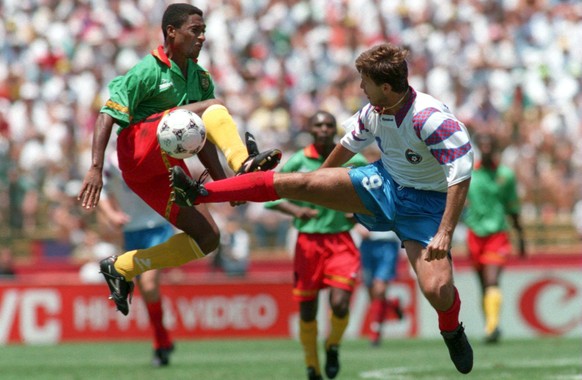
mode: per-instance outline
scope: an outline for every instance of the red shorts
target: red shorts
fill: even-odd
[[[117,153],[123,177],[129,188],[142,198],[145,202],[174,225],[180,208],[170,201],[171,190],[169,178],[169,170],[172,166],[179,165],[188,173],[189,172],[183,160],[175,159],[162,152],[157,139],[157,127],[160,120],[166,112],[155,114],[142,121],[122,130],[118,137],[117,146]]]
[[[299,233],[296,244],[294,264],[294,283],[293,296],[297,302],[315,300],[320,290],[327,287],[334,287],[344,289],[348,291],[353,291],[356,279],[360,269],[360,255],[349,232],[328,234],[315,234]]]
[[[512,248],[508,232],[504,231],[481,237],[476,235],[469,229],[467,238],[468,250],[474,264],[477,268],[481,268],[484,265],[496,265],[501,266],[505,264],[507,257],[511,252]]]

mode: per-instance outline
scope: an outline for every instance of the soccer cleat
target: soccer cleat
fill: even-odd
[[[170,356],[174,350],[174,346],[173,344],[169,347],[163,348],[159,348],[154,350],[154,355],[152,361],[152,365],[155,367],[169,366],[169,362]]]
[[[115,303],[117,308],[123,315],[127,315],[129,312],[129,306],[131,303],[134,284],[132,281],[126,281],[124,277],[118,273],[114,266],[115,261],[117,260],[117,256],[112,256],[100,261],[100,273],[103,274],[110,291],[110,295],[109,299],[112,299]]]
[[[261,153],[258,149],[254,136],[250,133],[246,131],[245,136],[245,140],[248,154],[248,158],[243,163],[236,173],[236,175],[259,171],[266,171],[274,169],[280,162],[282,155],[281,151],[277,149],[272,149]]]
[[[491,333],[486,335],[484,341],[487,344],[493,344],[498,343],[501,335],[501,330],[500,332],[499,328],[495,328]]]
[[[198,195],[208,195],[207,191],[204,187],[203,183],[208,173],[206,169],[201,175],[198,180],[194,180],[179,166],[173,166],[170,170],[170,181],[172,189],[172,200],[178,205],[184,207],[191,207],[195,205],[195,201]]]
[[[316,373],[315,369],[312,367],[308,367],[307,370],[307,374],[308,380],[323,380],[323,379],[321,375]]]
[[[339,359],[339,345],[331,345],[326,351],[326,355],[325,372],[326,376],[331,379],[335,378],[339,372],[340,368]]]
[[[464,374],[471,372],[473,365],[473,351],[471,346],[464,331],[464,327],[461,323],[455,330],[450,332],[440,331],[448,348],[450,357],[458,371]]]

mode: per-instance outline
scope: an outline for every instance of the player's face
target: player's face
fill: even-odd
[[[321,145],[326,146],[335,145],[334,139],[337,132],[337,127],[335,119],[331,115],[321,114],[317,114],[310,127],[310,132],[313,136],[315,145]]]
[[[187,20],[178,30],[177,28],[174,42],[175,46],[184,57],[195,59],[197,59],[205,40],[205,34],[206,26],[203,19],[200,15],[192,14]]]
[[[386,101],[386,97],[384,91],[384,84],[379,85],[374,82],[368,75],[361,74],[361,80],[360,87],[364,92],[370,102],[374,106],[384,106]]]

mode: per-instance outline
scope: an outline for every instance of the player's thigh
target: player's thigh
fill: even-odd
[[[215,222],[206,205],[202,204],[194,207],[180,207],[175,223],[176,227],[183,231],[195,240],[203,252],[207,253],[211,252],[217,248],[219,243],[220,233],[218,227]]]

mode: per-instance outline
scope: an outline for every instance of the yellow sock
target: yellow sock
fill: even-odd
[[[300,340],[303,347],[305,363],[306,367],[310,367],[314,368],[317,374],[320,374],[320,368],[317,349],[317,342],[318,328],[316,320],[307,322],[301,320],[299,325],[300,329]]]
[[[490,334],[498,327],[499,323],[502,301],[502,294],[500,288],[497,286],[490,286],[485,289],[484,297],[483,301],[484,305],[485,323],[485,330],[486,334]]]
[[[343,318],[338,317],[332,313],[331,320],[331,324],[330,333],[325,345],[326,351],[332,345],[339,345],[340,342],[347,327],[349,320],[349,313]]]
[[[205,110],[201,117],[204,123],[207,133],[208,139],[222,151],[227,161],[229,167],[236,172],[241,166],[248,156],[247,148],[242,141],[235,123],[227,108],[221,105],[212,105]]]
[[[118,257],[115,263],[115,268],[127,281],[131,281],[134,277],[146,271],[153,269],[158,269],[166,267],[176,267],[184,264],[190,261],[204,257],[206,256],[195,241],[188,235],[184,233],[178,233],[170,238],[164,243],[145,249],[135,250],[126,252]]]

